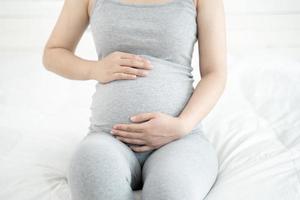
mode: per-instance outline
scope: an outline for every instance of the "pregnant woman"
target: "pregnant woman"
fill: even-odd
[[[142,200],[203,200],[208,193],[216,180],[218,172],[218,158],[214,148],[204,135],[202,120],[214,106],[223,92],[226,82],[226,48],[223,4],[220,0],[66,0],[63,8],[44,50],[43,63],[47,70],[72,80],[96,80],[95,91],[92,97],[90,124],[87,134],[78,145],[72,157],[69,167],[68,180],[73,200],[134,200],[133,190],[142,190]],[[88,25],[90,25],[98,56],[98,60],[86,60],[75,55],[76,46]],[[199,49],[199,66],[201,79],[194,89],[191,63],[194,45],[198,39]]]

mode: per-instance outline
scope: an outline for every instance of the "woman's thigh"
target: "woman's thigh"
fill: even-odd
[[[73,199],[79,200],[109,199],[132,199],[133,195],[132,189],[137,189],[141,187],[141,168],[139,162],[129,147],[114,137],[110,134],[103,132],[99,133],[90,133],[80,142],[73,155],[69,166],[68,179]]]
[[[204,199],[214,183],[217,177],[219,165],[216,151],[212,145],[204,136],[202,132],[194,132],[179,139],[171,142],[161,147],[152,153],[145,162],[142,171],[142,179],[143,183],[142,200],[148,200],[152,199],[159,200],[199,200]]]

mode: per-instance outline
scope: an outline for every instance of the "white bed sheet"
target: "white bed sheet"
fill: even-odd
[[[218,178],[206,198],[208,200],[296,200],[300,198],[300,60],[266,50],[241,57],[230,57],[230,64],[228,74],[228,81],[225,92],[214,108],[204,120],[205,134],[217,150],[220,165]],[[40,65],[36,54],[28,53],[23,53],[16,59],[11,59],[9,55],[2,55],[1,61],[4,67],[0,68],[0,199],[11,200],[70,200],[70,194],[66,177],[68,162],[77,144],[87,133],[90,97],[94,90],[92,86],[94,82],[79,82],[67,80],[45,71]],[[20,69],[20,65],[28,66]],[[18,74],[12,76],[13,71]]]

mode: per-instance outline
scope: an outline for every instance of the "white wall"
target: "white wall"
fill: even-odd
[[[227,14],[227,25],[229,33],[228,41],[231,47],[237,47],[241,46],[247,48],[259,46],[260,47],[300,47],[300,0],[225,0],[225,5]]]
[[[300,47],[300,0],[224,0],[227,17],[228,39],[230,49],[234,50],[241,47],[247,48],[260,47]],[[16,50],[20,51],[24,49],[31,50],[42,47],[60,11],[63,1],[61,0],[1,0],[0,13],[0,23],[1,27],[0,32],[1,36],[0,41],[0,50]],[[90,48],[90,43],[84,48],[89,50],[87,56],[92,52],[94,47]],[[84,41],[90,41],[89,34],[85,34]]]

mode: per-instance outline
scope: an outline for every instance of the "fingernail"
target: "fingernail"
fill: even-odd
[[[148,75],[149,72],[147,71],[143,71],[143,75]],[[135,119],[134,117],[133,120]]]

